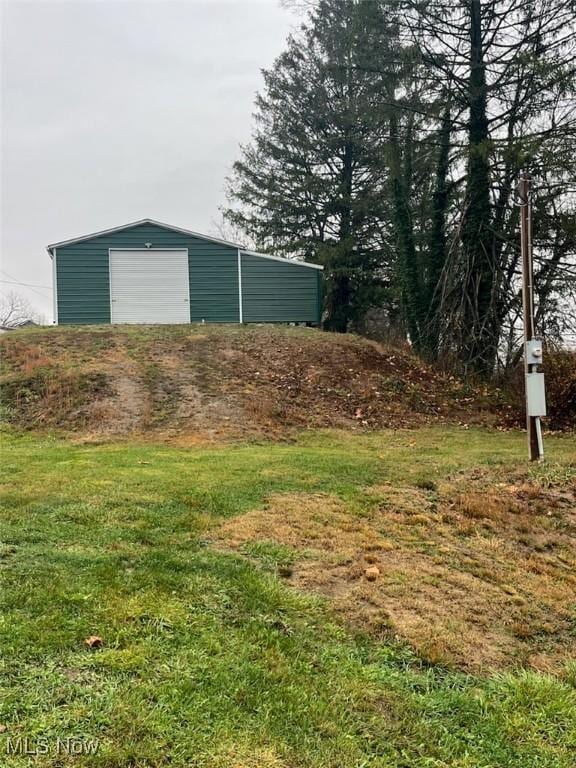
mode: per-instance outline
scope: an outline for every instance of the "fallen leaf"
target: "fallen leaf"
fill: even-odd
[[[85,645],[90,649],[99,648],[103,646],[103,641],[101,637],[97,636],[90,636],[84,640]]]
[[[380,569],[376,566],[371,566],[366,568],[364,572],[365,578],[369,581],[375,581],[380,574]]]

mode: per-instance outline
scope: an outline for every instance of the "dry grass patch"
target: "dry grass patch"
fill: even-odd
[[[267,506],[226,522],[217,531],[218,543],[234,550],[249,551],[252,544],[268,542],[295,550],[295,562],[281,573],[293,586],[329,597],[340,614],[355,625],[382,636],[396,634],[410,642],[422,657],[433,663],[445,663],[475,670],[520,664],[552,670],[574,655],[576,636],[576,507],[573,491],[554,492],[532,484],[507,484],[491,489],[482,486],[483,479],[461,478],[441,485],[437,493],[384,485],[367,488],[367,502],[360,511],[349,509],[343,501],[329,495],[283,494],[271,497]]]

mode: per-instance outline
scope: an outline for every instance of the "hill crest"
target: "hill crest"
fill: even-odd
[[[2,380],[4,416],[17,427],[28,429],[59,429],[92,436],[148,435],[171,439],[195,441],[257,437],[283,438],[293,429],[342,427],[363,430],[416,426],[430,422],[496,424],[506,419],[506,407],[499,392],[470,386],[432,370],[405,349],[385,347],[357,336],[329,334],[313,329],[278,326],[197,326],[123,326],[59,327],[15,332],[2,338]]]

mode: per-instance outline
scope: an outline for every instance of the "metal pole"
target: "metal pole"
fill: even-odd
[[[523,174],[519,184],[519,189],[521,224],[520,228],[522,264],[522,286],[524,333],[524,357],[526,392],[526,417],[529,457],[531,461],[543,459],[543,445],[540,420],[539,416],[530,415],[530,406],[528,390],[528,380],[531,373],[537,372],[537,365],[530,362],[528,348],[530,343],[534,338],[535,323],[534,314],[533,272],[532,249],[532,213],[530,180],[527,174]]]

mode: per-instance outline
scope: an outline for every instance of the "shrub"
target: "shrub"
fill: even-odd
[[[576,429],[576,352],[563,350],[549,352],[546,356],[544,368],[546,377],[548,408],[548,425],[554,429]]]

